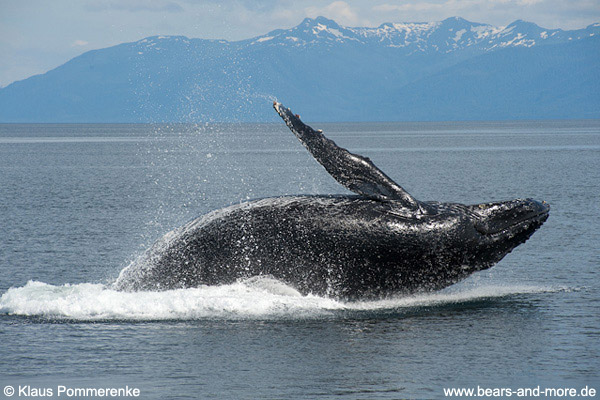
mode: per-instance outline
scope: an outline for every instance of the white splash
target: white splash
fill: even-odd
[[[345,311],[383,311],[390,310],[400,312],[414,308],[456,304],[528,293],[556,292],[564,289],[529,286],[487,286],[455,291],[447,291],[373,301],[345,302],[311,295],[303,296],[293,288],[275,279],[260,277],[228,285],[172,290],[161,292],[126,292],[116,291],[105,285],[88,283],[57,286],[31,280],[24,287],[11,288],[0,297],[0,314],[89,321],[100,320],[169,320],[224,319],[317,318],[332,316]]]

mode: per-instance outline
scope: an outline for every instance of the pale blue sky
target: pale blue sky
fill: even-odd
[[[281,0],[86,0],[0,0],[0,87],[36,74],[45,72],[88,50],[106,47],[155,35],[184,35],[190,37],[236,40],[256,36],[278,28],[288,28],[298,24],[305,17],[326,16],[345,26],[376,26],[385,22],[437,21],[453,16],[460,16],[469,20],[503,26],[517,19],[523,19],[547,28],[577,29],[600,21],[600,0],[399,0],[315,0],[303,1]]]

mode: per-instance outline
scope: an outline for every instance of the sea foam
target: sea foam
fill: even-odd
[[[110,286],[96,283],[53,285],[32,280],[22,287],[10,288],[0,298],[0,314],[89,321],[104,320],[169,320],[224,319],[317,318],[332,316],[348,311],[354,312],[371,311],[408,311],[412,308],[431,307],[485,300],[521,294],[559,291],[564,289],[548,288],[532,286],[485,286],[368,301],[348,302],[310,295],[304,296],[288,285],[271,278],[254,278],[228,285],[171,290],[159,292],[126,292],[113,290]]]

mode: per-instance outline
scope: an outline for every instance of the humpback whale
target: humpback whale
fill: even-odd
[[[274,108],[297,138],[332,177],[355,194],[351,195],[299,195],[267,198],[234,205],[206,214],[168,233],[154,244],[146,253],[123,270],[114,285],[119,290],[160,290],[226,284],[258,276],[267,276],[289,284],[303,294],[312,294],[350,300],[373,298],[441,289],[462,280],[475,272],[491,267],[517,246],[527,240],[549,217],[549,204],[531,199],[519,199],[470,205],[417,200],[373,164],[370,159],[350,152],[338,146],[319,130],[314,130],[282,104],[274,102]]]

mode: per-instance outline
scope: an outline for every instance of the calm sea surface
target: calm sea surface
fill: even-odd
[[[300,297],[283,284],[267,281],[157,293],[119,293],[109,288],[119,272],[166,232],[205,212],[250,199],[287,194],[319,194],[346,193],[312,158],[283,124],[207,125],[0,125],[0,390],[7,386],[57,390],[58,384],[73,388],[138,387],[143,399],[184,398],[250,399],[265,398],[300,399],[444,398],[444,387],[591,387],[600,388],[600,121],[548,121],[538,122],[408,123],[314,124],[345,148],[370,157],[373,162],[418,199],[473,203],[530,196],[551,203],[551,216],[542,228],[496,266],[444,291],[431,294],[358,303],[345,303],[312,296]]]

